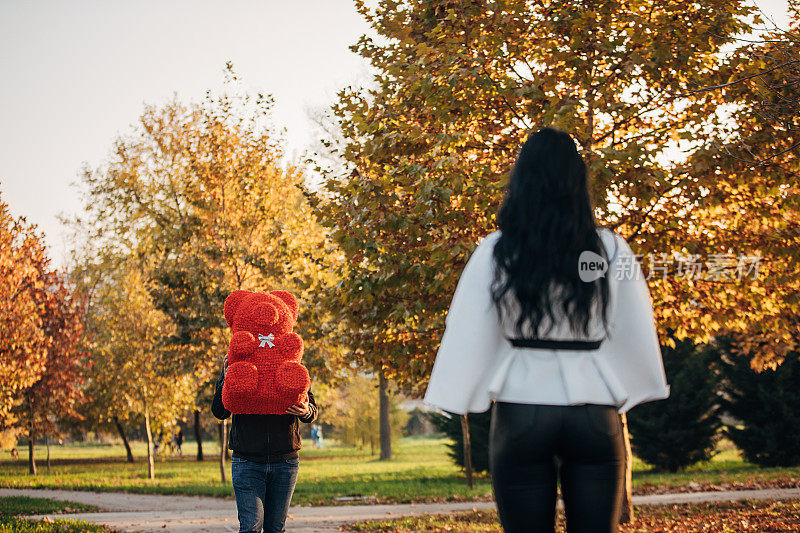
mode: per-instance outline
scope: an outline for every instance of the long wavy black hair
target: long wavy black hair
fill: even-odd
[[[519,306],[515,327],[519,336],[547,334],[561,318],[566,317],[572,332],[587,335],[593,313],[599,312],[603,325],[607,331],[608,281],[604,276],[592,282],[580,281],[578,269],[579,254],[585,250],[590,250],[608,259],[595,222],[587,181],[587,167],[569,134],[552,128],[545,128],[532,134],[523,145],[512,170],[505,197],[497,216],[498,224],[501,234],[494,247],[495,275],[491,290],[494,304],[501,318],[511,310],[509,296],[513,296]],[[548,323],[547,327],[540,331],[543,322]]]

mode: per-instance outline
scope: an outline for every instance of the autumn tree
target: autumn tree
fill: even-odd
[[[126,404],[126,399],[117,395],[115,390],[108,386],[108,380],[88,380],[83,392],[83,400],[80,405],[81,419],[68,419],[70,426],[79,432],[89,430],[110,434],[117,433],[125,449],[126,461],[130,463],[135,462],[130,435],[131,428],[141,426],[143,422],[133,407]],[[108,372],[102,364],[97,364],[97,369],[89,374]]]
[[[129,395],[119,394],[115,378],[119,361],[103,358],[96,350],[98,333],[102,339],[101,324],[98,320],[105,302],[109,297],[109,287],[117,283],[125,268],[135,268],[134,264],[124,262],[120,257],[110,253],[86,236],[87,227],[65,220],[74,235],[70,237],[74,245],[68,269],[72,283],[84,297],[84,310],[85,328],[80,340],[83,350],[89,352],[92,365],[87,368],[87,379],[82,390],[82,399],[79,407],[80,417],[67,417],[67,424],[77,431],[100,431],[118,434],[126,451],[126,460],[131,463],[135,461],[128,432],[132,426],[140,426],[143,422]]]
[[[118,138],[108,163],[96,169],[86,169],[83,178],[87,210],[82,222],[91,226],[90,240],[105,242],[104,257],[132,258],[146,266],[148,287],[155,306],[166,315],[174,327],[168,341],[180,355],[180,365],[196,382],[207,384],[198,390],[197,406],[206,406],[227,349],[229,333],[221,310],[226,296],[235,289],[263,290],[284,289],[295,293],[302,302],[298,330],[307,342],[305,362],[315,378],[328,379],[336,367],[336,355],[343,350],[327,333],[328,314],[317,298],[336,280],[330,263],[333,249],[316,220],[299,186],[305,181],[303,171],[284,156],[281,134],[270,124],[272,98],[264,94],[253,95],[244,89],[228,65],[227,91],[218,97],[209,93],[201,103],[185,104],[175,100],[162,106],[147,106],[134,130]]]
[[[526,1],[386,0],[371,10],[362,1],[356,4],[381,39],[363,38],[352,48],[370,62],[376,74],[373,89],[345,89],[335,109],[346,142],[339,148],[349,168],[345,175],[330,175],[317,198],[323,219],[346,256],[347,271],[335,304],[353,331],[353,354],[411,389],[423,390],[444,325],[444,317],[460,272],[479,239],[492,229],[508,171],[521,144],[532,131],[550,125],[569,131],[578,142],[589,167],[598,222],[620,232],[640,254],[700,247],[704,222],[690,216],[703,201],[702,191],[714,188],[714,180],[682,155],[706,147],[707,134],[725,122],[718,112],[725,100],[716,92],[691,92],[698,87],[716,84],[721,74],[739,68],[740,57],[724,53],[749,26],[747,19],[754,10],[742,1],[718,0],[703,3],[636,1],[539,3]],[[689,295],[697,292],[695,280],[675,279],[651,286],[660,331],[670,328],[702,341],[737,312],[719,298],[695,305]],[[711,282],[699,295],[738,292]],[[754,308],[752,320],[766,309]]]
[[[755,369],[782,362],[789,352],[796,351],[800,330],[800,308],[796,296],[800,287],[800,145],[800,41],[797,36],[800,29],[800,15],[797,2],[790,2],[791,26],[787,31],[775,28],[757,38],[748,39],[732,54],[739,59],[719,75],[718,83],[699,87],[696,91],[714,93],[727,104],[727,119],[723,126],[710,133],[708,145],[692,155],[689,162],[708,186],[699,191],[700,205],[689,215],[692,241],[702,240],[706,248],[718,251],[724,261],[731,262],[731,251],[747,250],[754,256],[753,275],[732,277],[730,268],[725,275],[699,282],[689,296],[697,302],[691,311],[695,316],[726,305],[733,314],[724,321],[712,321],[715,328],[721,323],[743,337],[734,347],[749,356]],[[718,290],[727,287],[734,290]]]
[[[694,92],[724,92],[745,102],[746,106],[737,106],[737,112],[745,111],[750,119],[744,122],[737,121],[735,129],[722,132],[731,142],[742,126],[752,126],[754,122],[770,125],[791,135],[781,137],[780,141],[792,141],[797,130],[796,118],[800,115],[800,37],[797,32],[800,27],[800,1],[790,0],[787,5],[790,23],[789,28],[781,28],[773,23],[765,29],[754,31],[755,35],[739,40],[742,44],[735,52],[742,60],[736,62],[737,68],[727,79],[721,79],[719,84],[699,87]],[[773,158],[782,156],[800,147],[796,140],[773,152],[754,148],[745,137],[739,137],[744,154],[727,151],[727,155],[740,160],[743,155],[749,155],[749,162],[757,166]]]
[[[48,300],[46,291],[50,268],[43,237],[22,218],[13,218],[8,207],[0,197],[0,426],[10,426],[15,419],[12,409],[21,398],[21,394],[41,377],[46,367],[47,351],[51,340],[44,329],[43,316]]]
[[[319,399],[326,407],[324,415],[325,423],[332,425],[337,439],[347,445],[362,447],[368,446],[373,454],[380,444],[379,437],[379,395],[376,394],[379,384],[375,376],[355,373],[338,385],[331,387],[322,387],[318,392]],[[403,398],[396,391],[390,390],[387,395],[392,424],[390,432],[398,438],[409,415],[398,405]]]
[[[319,206],[348,260],[348,279],[340,300],[345,312],[375,326],[378,340],[398,345],[396,350],[376,354],[390,375],[420,390],[430,366],[432,348],[438,342],[449,297],[466,260],[479,239],[492,230],[506,175],[522,142],[531,130],[550,124],[573,132],[590,164],[598,219],[639,242],[647,236],[644,220],[658,221],[679,209],[672,192],[693,188],[683,170],[657,157],[682,136],[700,136],[718,102],[710,96],[689,100],[679,95],[689,78],[713,74],[721,60],[719,49],[747,26],[739,19],[750,11],[738,2],[713,2],[689,8],[682,2],[588,2],[543,6],[526,2],[389,2],[382,2],[374,12],[359,3],[361,12],[383,38],[380,43],[364,36],[354,48],[377,69],[375,90],[345,90],[336,109],[347,143],[341,149],[351,173],[328,178]],[[366,344],[375,336],[361,328]],[[655,235],[647,243],[658,244]]]
[[[96,288],[89,306],[87,326],[93,365],[89,377],[95,401],[108,402],[97,408],[106,408],[106,416],[119,421],[138,415],[144,422],[147,441],[148,478],[155,479],[153,435],[172,426],[181,413],[193,405],[198,384],[181,367],[180,354],[176,354],[167,341],[174,332],[175,326],[164,313],[155,308],[147,283],[147,277],[139,269],[129,267],[105,273],[104,280]]]
[[[0,200],[0,424],[4,427],[17,427],[26,435],[29,449],[28,457],[30,474],[35,474],[34,445],[37,438],[48,438],[58,434],[58,421],[64,417],[77,414],[73,408],[79,399],[86,357],[80,346],[83,311],[80,294],[69,283],[65,276],[51,268],[42,236],[22,219],[13,219],[7,205]]]
[[[44,438],[47,445],[47,467],[48,473],[50,468],[49,442],[51,437],[61,437],[58,422],[66,418],[78,419],[83,416],[76,408],[82,398],[82,387],[87,369],[92,364],[82,345],[81,338],[84,327],[84,307],[82,295],[69,285],[66,275],[50,271],[46,279],[47,297],[43,305],[42,330],[48,340],[45,351],[45,369],[31,386],[23,390],[20,396],[21,400],[14,408],[19,424],[27,434],[29,453],[29,473],[36,474],[36,466],[34,458],[34,444],[37,438]]]

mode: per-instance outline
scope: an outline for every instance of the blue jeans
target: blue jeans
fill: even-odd
[[[265,533],[282,533],[297,479],[299,467],[299,458],[294,458],[279,462],[261,463],[233,456],[231,465],[232,479],[241,533],[260,533],[263,529]]]

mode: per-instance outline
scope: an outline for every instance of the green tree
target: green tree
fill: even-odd
[[[675,472],[685,467],[701,461],[707,461],[713,456],[721,426],[720,413],[718,355],[713,349],[698,345],[689,339],[675,340],[675,347],[662,346],[662,351],[666,375],[670,386],[670,395],[668,399],[643,404],[633,408],[627,417],[632,438],[632,448],[636,456],[657,468]]]
[[[489,472],[489,435],[491,416],[491,410],[483,413],[472,413],[468,414],[469,431],[471,438],[471,466],[477,472]],[[457,465],[466,468],[461,419],[459,415],[439,413],[432,413],[428,415],[436,428],[450,438],[451,442],[447,444],[449,455]]]
[[[800,420],[800,395],[796,394],[800,387],[800,353],[790,353],[781,365],[773,364],[758,371],[751,367],[752,359],[740,346],[746,339],[731,335],[717,338],[716,347],[720,354],[723,379],[724,410],[738,422],[725,427],[727,435],[742,452],[748,461],[764,466],[800,466],[800,434],[797,430]]]

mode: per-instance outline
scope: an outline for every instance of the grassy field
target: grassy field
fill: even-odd
[[[0,515],[7,516],[43,514],[87,512],[95,512],[99,509],[95,506],[74,502],[68,502],[43,498],[33,498],[21,496],[13,496],[9,497],[0,497]]]
[[[755,533],[800,531],[800,500],[788,501],[752,501],[660,506],[637,506],[634,523],[621,526],[620,533],[692,533],[701,531],[708,533],[751,532]],[[370,521],[350,525],[349,531],[365,533],[397,533],[457,531],[465,533],[502,533],[495,511],[475,511],[449,515],[432,515],[381,521]],[[559,512],[556,531],[562,533],[566,530],[563,512]]]
[[[380,461],[367,449],[361,450],[329,444],[324,450],[306,449],[301,452],[300,475],[293,503],[302,505],[345,503],[362,499],[367,502],[401,502],[443,500],[487,499],[492,496],[488,475],[478,476],[474,490],[466,490],[463,475],[446,455],[445,440],[409,438],[395,443],[393,461]],[[229,475],[230,465],[226,463],[227,482],[221,483],[217,454],[219,448],[211,443],[205,444],[206,462],[194,461],[195,448],[193,442],[184,444],[184,457],[160,456],[156,463],[156,481],[148,481],[144,445],[136,442],[133,449],[138,462],[131,464],[124,462],[124,450],[121,445],[69,445],[51,448],[52,467],[50,474],[46,474],[42,449],[37,455],[39,475],[29,476],[25,460],[0,462],[0,487],[58,488],[147,493],[205,495],[223,497],[233,496]],[[701,483],[749,482],[800,477],[800,468],[760,468],[744,462],[730,443],[723,443],[717,456],[709,463],[697,465],[685,472],[674,474],[652,472],[647,465],[637,461],[634,466],[634,487],[653,485],[681,486],[692,482]]]
[[[73,502],[66,502],[40,498],[14,497],[0,497],[0,533],[60,533],[83,532],[96,533],[111,532],[107,528],[79,521],[57,519],[51,522],[25,519],[19,515],[48,514],[97,511],[97,507]]]

